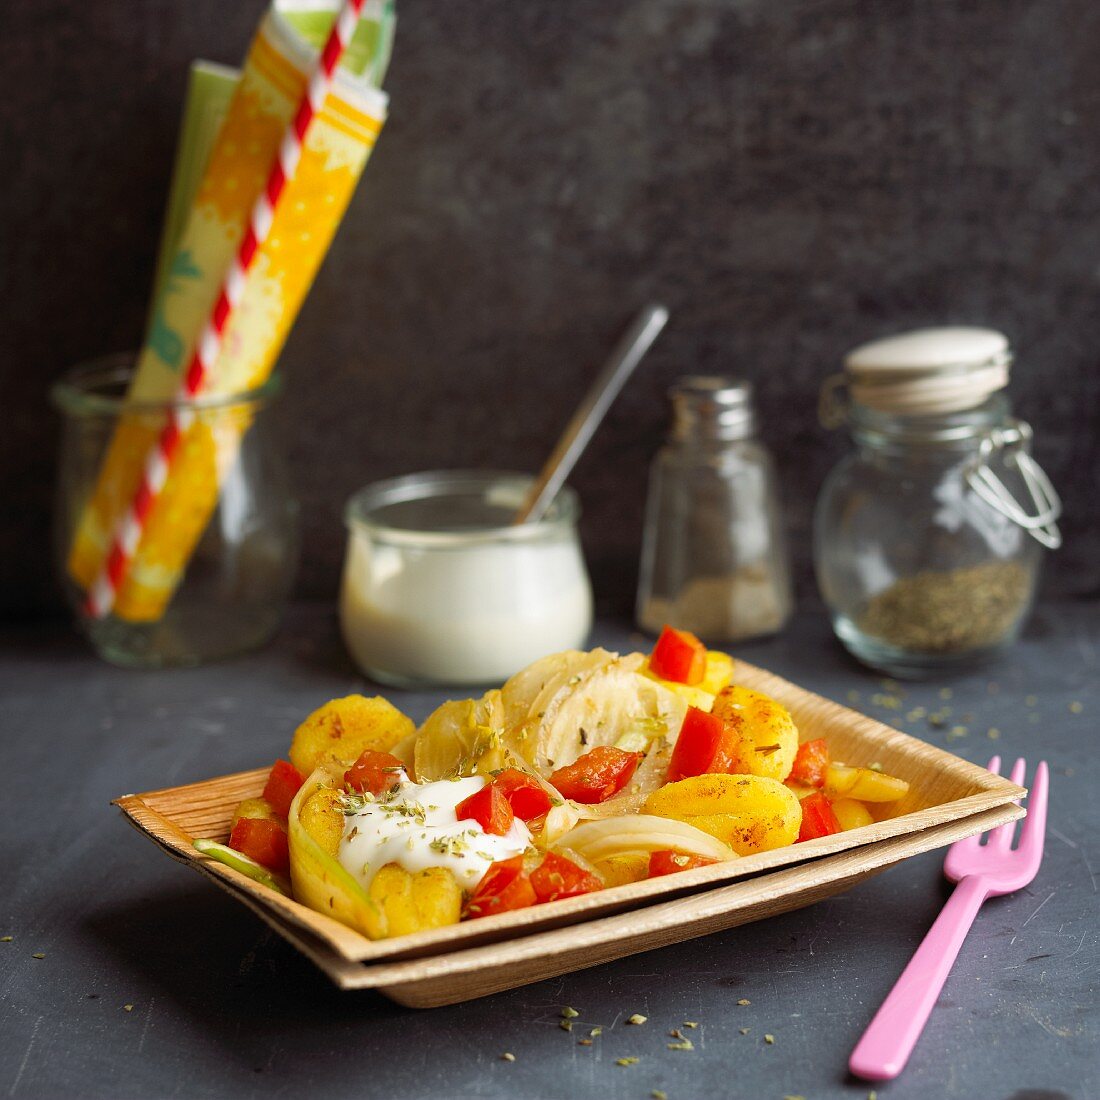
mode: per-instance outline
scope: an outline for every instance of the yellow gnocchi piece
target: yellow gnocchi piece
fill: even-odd
[[[683,821],[725,842],[740,856],[790,845],[797,839],[802,816],[801,807],[795,794],[777,780],[762,776],[710,774],[689,778],[668,784],[653,793],[646,801],[643,812]]]
[[[319,769],[308,777],[292,803],[288,821],[288,834],[291,880],[295,899],[317,912],[333,918],[373,939],[383,939],[387,934],[384,914],[355,878],[346,871],[332,853],[335,820],[328,802],[335,792],[314,803],[311,824],[317,833],[317,838],[304,826],[301,812],[320,790],[333,790],[329,785],[335,778],[331,772]],[[334,843],[339,845],[339,834]]]
[[[825,789],[830,796],[841,796],[861,801],[878,803],[899,801],[908,791],[910,786],[906,781],[870,768],[853,767],[831,762],[826,770]]]
[[[462,896],[461,890],[452,873],[447,868],[433,867],[412,874],[395,862],[384,866],[375,874],[368,891],[369,896],[381,909],[385,917],[388,938],[456,923],[460,920]]]
[[[322,850],[333,858],[337,856],[344,826],[344,816],[339,792],[329,787],[318,787],[303,803],[299,812],[299,820],[302,826]]]
[[[365,749],[388,751],[399,742],[415,733],[415,723],[382,697],[350,696],[332,700],[310,714],[295,731],[289,753],[290,761],[302,774],[307,775],[323,764],[333,761],[350,766]]]
[[[604,880],[605,887],[617,886],[642,880],[648,877],[649,861],[649,854],[634,853],[611,857],[596,864],[597,870]]]
[[[712,711],[737,732],[741,740],[730,771],[783,781],[790,773],[798,748],[798,731],[788,710],[771,697],[744,687],[735,685],[723,689],[716,698]]]
[[[843,831],[848,831],[873,823],[874,819],[868,808],[861,802],[854,799],[840,798],[832,801],[832,809]]]

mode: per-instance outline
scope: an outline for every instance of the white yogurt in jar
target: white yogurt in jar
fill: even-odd
[[[549,652],[582,647],[592,624],[592,595],[575,529],[576,499],[566,489],[545,522],[517,527],[508,524],[530,480],[509,475],[457,473],[418,475],[371,487],[354,497],[348,507],[349,538],[340,603],[341,628],[349,651],[363,671],[383,681],[463,685],[499,682]]]
[[[456,806],[483,788],[488,781],[482,776],[417,784],[403,777],[394,793],[373,801],[363,801],[361,806],[346,814],[338,858],[343,867],[367,889],[378,870],[390,863],[397,863],[412,874],[430,867],[443,867],[451,871],[461,887],[472,891],[492,863],[523,853],[531,844],[531,834],[523,821],[517,818],[504,836],[488,834],[476,820],[456,818]]]

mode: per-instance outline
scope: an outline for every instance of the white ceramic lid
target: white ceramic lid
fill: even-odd
[[[844,361],[851,400],[879,411],[909,414],[942,414],[974,408],[1008,384],[1011,354],[1007,337],[994,330],[976,327],[958,326],[916,330],[864,344],[850,352]]]

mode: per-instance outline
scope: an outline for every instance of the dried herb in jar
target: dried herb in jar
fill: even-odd
[[[956,653],[995,645],[1009,633],[1026,610],[1031,596],[1031,575],[1023,566],[1014,562],[987,562],[975,566],[944,571],[923,571],[897,581],[869,601],[857,624],[863,632],[899,649],[928,653]]]

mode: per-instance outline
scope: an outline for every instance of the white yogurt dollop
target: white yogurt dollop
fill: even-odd
[[[366,888],[381,867],[394,862],[412,873],[431,867],[449,868],[462,888],[473,889],[492,863],[522,853],[531,845],[531,833],[518,817],[504,836],[489,834],[474,819],[457,820],[456,805],[485,787],[487,780],[480,776],[418,784],[403,777],[397,790],[346,815],[338,862]]]

